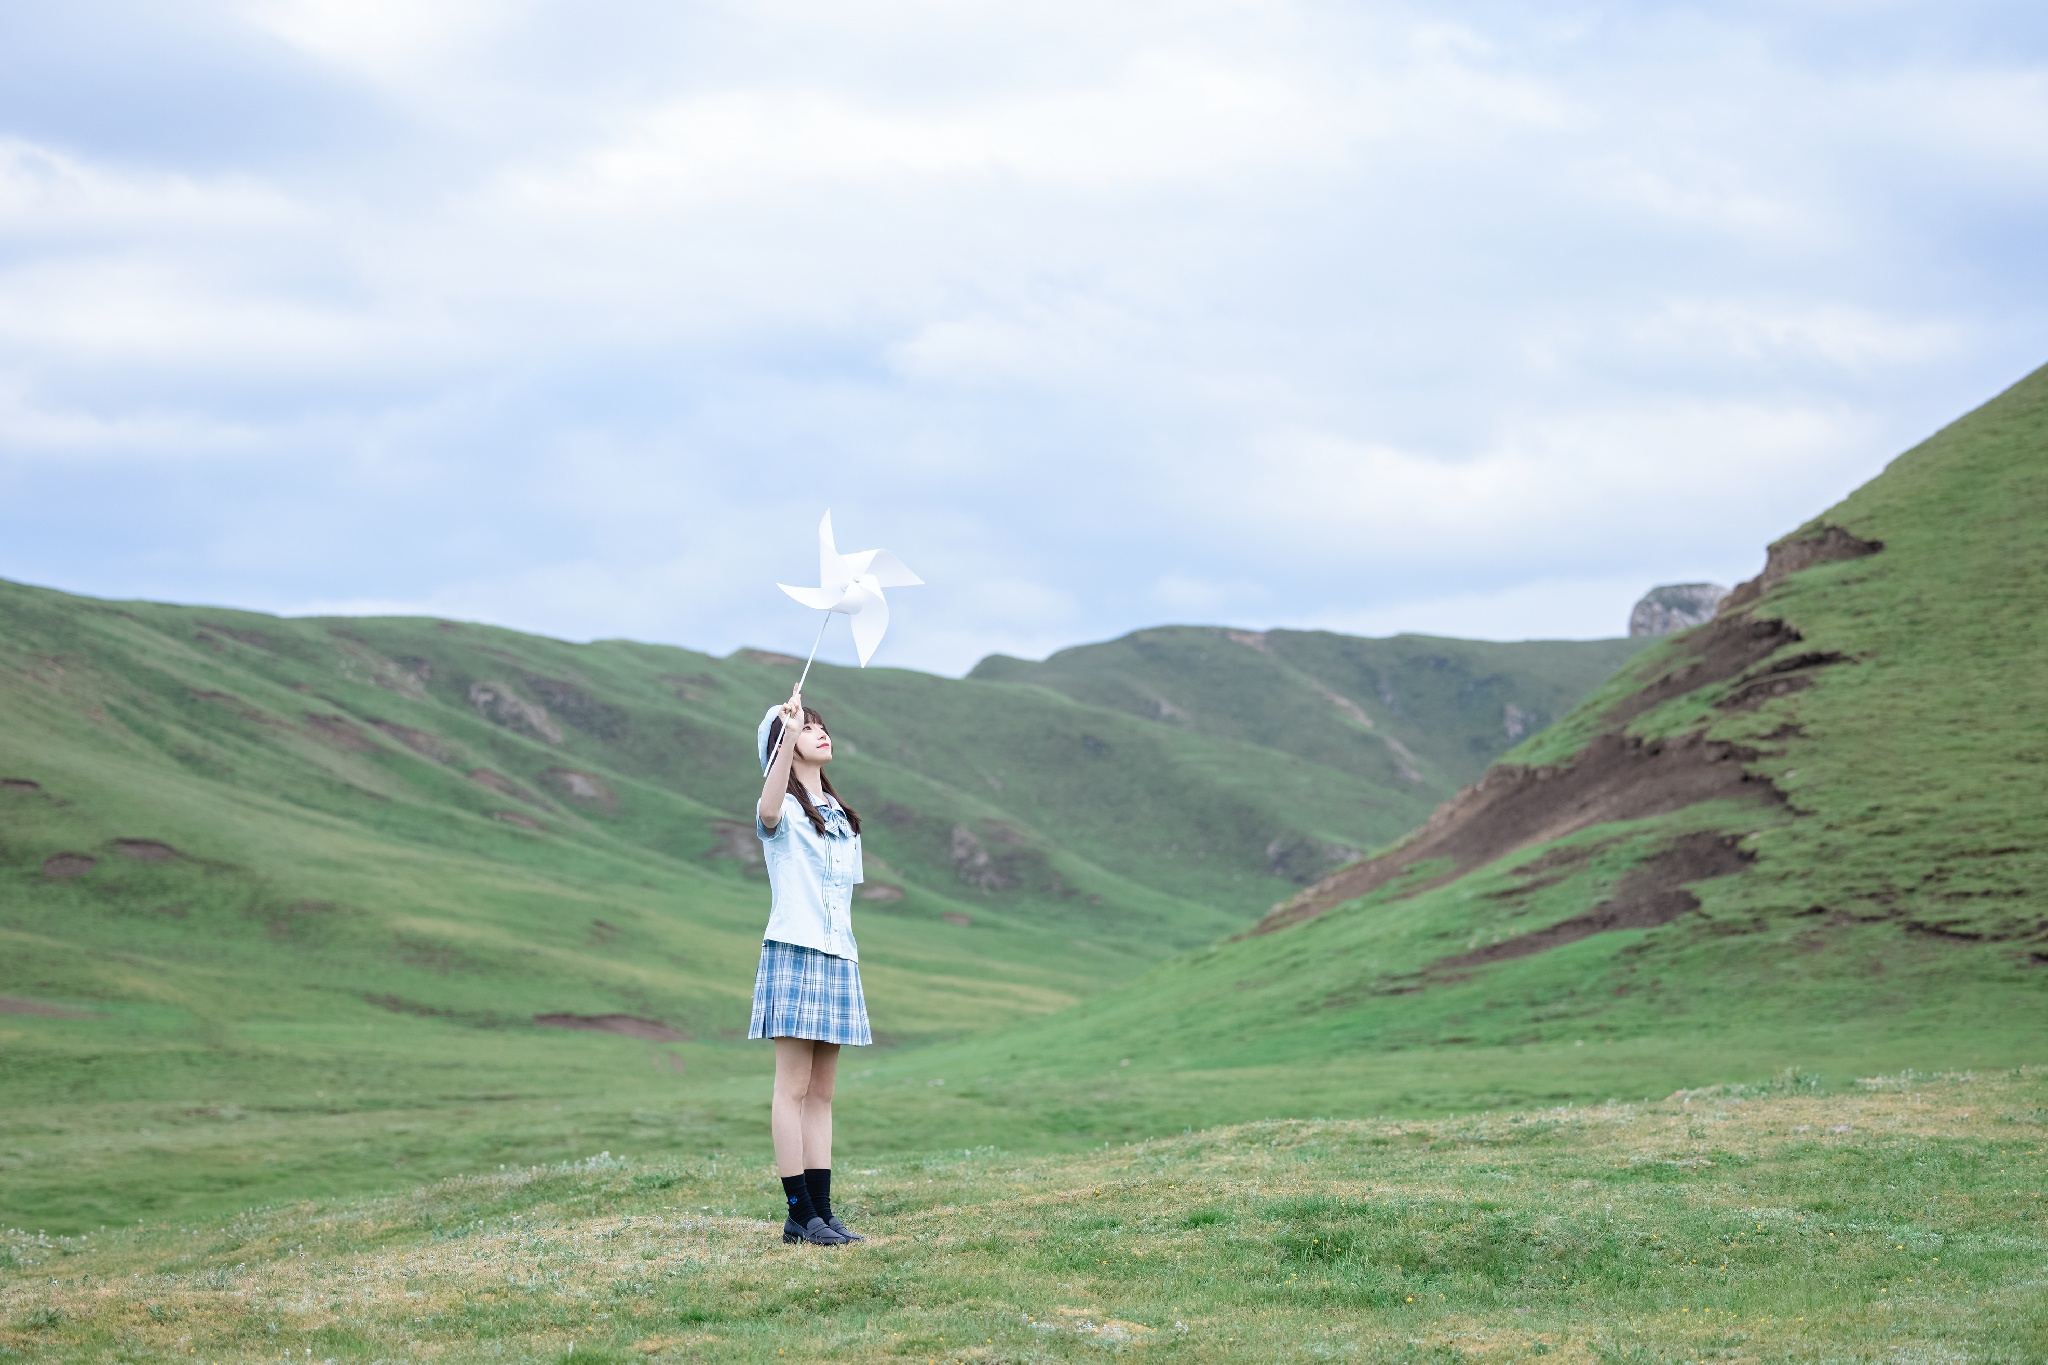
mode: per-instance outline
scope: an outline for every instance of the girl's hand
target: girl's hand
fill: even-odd
[[[795,752],[797,738],[801,732],[803,723],[803,709],[800,691],[793,688],[789,699],[777,709],[783,728],[776,752],[771,754],[757,811],[763,826],[771,831],[777,828],[780,820],[784,793]]]

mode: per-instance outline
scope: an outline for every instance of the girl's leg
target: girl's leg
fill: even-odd
[[[807,1092],[802,1108],[801,1159],[800,1168],[830,1170],[832,1163],[832,1104],[836,1081],[836,1067],[841,1045],[834,1043],[816,1042],[809,1045],[812,1049],[809,1067]]]
[[[814,1050],[830,1046],[836,1064],[837,1045],[817,1044],[810,1040],[779,1037],[774,1039],[776,1064],[771,1111],[771,1133],[778,1176],[799,1178],[805,1169],[808,1099],[813,1083]],[[828,1097],[826,1127],[829,1148],[829,1101]]]

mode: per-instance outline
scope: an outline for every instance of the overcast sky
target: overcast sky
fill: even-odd
[[[1241,0],[709,0],[183,0],[183,4],[0,0],[0,575],[90,593],[304,612],[426,612],[558,634],[803,650],[816,620],[772,587],[815,578],[814,523],[831,506],[845,549],[887,545],[931,584],[891,593],[896,625],[875,662],[958,672],[992,649],[1026,655],[1170,620],[1512,637],[1614,635],[1651,584],[1753,574],[1765,545],[1876,473],[1891,456],[2048,358],[2048,7],[1963,0],[1737,0],[1709,5]]]

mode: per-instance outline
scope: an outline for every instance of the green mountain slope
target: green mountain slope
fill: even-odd
[[[1451,1102],[1641,1092],[1826,1054],[1850,1066],[2040,1060],[2048,1041],[2048,689],[2048,383],[2045,369],[1896,460],[1880,477],[1771,548],[1766,572],[1732,596],[1715,622],[1661,642],[1444,806],[1397,849],[1347,867],[1278,907],[1252,933],[1163,965],[1132,986],[958,1055],[960,1070],[989,1054],[1080,1075],[1128,1058],[1137,1074],[1278,1066],[1312,1089],[1306,1066],[1430,1049],[1397,1085],[1411,1095],[1424,1068]],[[1577,1062],[1581,1046],[1618,1060],[1606,1074]],[[1155,1122],[1173,1111],[1146,1099]]]
[[[979,680],[1036,683],[1090,704],[1156,720],[1190,733],[1225,736],[1375,776],[1386,784],[1406,784],[1435,802],[1478,776],[1493,759],[1549,724],[1651,642],[1643,638],[1582,642],[1495,643],[1410,635],[1375,640],[1326,632],[1263,631],[1181,626],[1143,630],[1114,641],[1063,650],[1036,664],[999,655],[983,660],[969,676]]]
[[[62,1200],[79,1158],[36,1137],[61,1112],[74,1136],[121,1124],[187,1188],[349,1187],[391,1180],[396,1147],[438,1170],[573,1149],[579,1105],[599,1115],[598,1142],[636,1111],[759,1069],[759,1050],[731,1046],[743,1033],[766,895],[749,813],[760,780],[750,754],[758,715],[792,680],[795,662],[747,651],[727,659],[618,641],[576,646],[485,627],[427,620],[287,620],[223,610],[108,602],[0,583],[0,1114],[0,1183]],[[1431,802],[1371,766],[1309,758],[1227,733],[1193,735],[1036,686],[823,667],[810,688],[842,740],[835,778],[867,819],[870,875],[856,916],[877,1032],[894,1043],[972,1032],[1052,1011],[1245,924],[1328,865],[1273,852],[1380,846],[1416,824]],[[163,1135],[195,1113],[252,1113],[332,1119],[329,1137],[286,1142],[306,1163],[272,1172],[234,1171],[236,1133]],[[543,1094],[571,1117],[449,1123],[446,1106],[524,1104]],[[387,1109],[436,1132],[400,1142],[356,1120]]]

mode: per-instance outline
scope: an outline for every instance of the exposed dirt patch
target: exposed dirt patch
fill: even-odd
[[[953,912],[944,912],[939,917],[942,921],[960,927],[968,927],[972,924],[971,917],[963,913]]]
[[[438,737],[428,732],[383,720],[372,720],[371,724],[378,730],[399,741],[409,749],[433,761],[443,763],[449,762],[453,756],[451,748]]]
[[[862,884],[857,894],[860,899],[873,902],[884,903],[898,902],[904,898],[905,892],[901,887],[879,883]]]
[[[1838,526],[1824,526],[1817,533],[1783,541],[1768,547],[1766,567],[1757,577],[1739,585],[1724,598],[1719,608],[1721,615],[1738,613],[1762,597],[1792,574],[1821,563],[1844,561],[1876,554],[1884,548],[1883,541],[1864,540]]]
[[[521,812],[506,810],[491,811],[492,819],[520,828],[533,831],[541,831],[544,827],[539,821]]]
[[[601,778],[593,774],[558,767],[547,769],[543,776],[544,783],[561,795],[576,803],[614,813],[619,805],[617,796]]]
[[[1262,652],[1271,653],[1269,632],[1256,632],[1234,629],[1225,629],[1222,634],[1231,641]]]
[[[1603,726],[1617,729],[1668,700],[1741,675],[1775,651],[1803,637],[1780,619],[1753,620],[1745,616],[1721,617],[1685,635],[1676,647],[1684,653],[1681,661],[1657,679],[1621,700],[1601,717]]]
[[[778,667],[802,667],[804,660],[785,654],[755,649],[741,649],[733,656],[747,662]]]
[[[1732,744],[1708,740],[1701,734],[1646,741],[1612,733],[1596,737],[1566,768],[1499,765],[1444,804],[1412,838],[1389,853],[1345,867],[1275,908],[1247,933],[1264,934],[1311,918],[1386,885],[1414,864],[1448,858],[1452,868],[1413,889],[1414,893],[1438,885],[1522,848],[1548,843],[1599,823],[1652,817],[1712,799],[1748,798],[1780,805],[1783,799],[1767,779],[1750,775],[1743,766],[1756,752]]]
[[[74,1009],[23,998],[0,995],[0,1014],[9,1014],[56,1018],[85,1018],[104,1017],[97,1012]]]
[[[1795,675],[1748,684],[1716,704],[1718,709],[1730,711],[1754,711],[1770,700],[1794,694],[1811,686],[1813,680],[1810,675]]]
[[[182,856],[174,847],[160,841],[144,839],[116,839],[115,844],[116,850],[127,857],[146,862],[156,862],[176,860]]]
[[[377,749],[377,744],[346,717],[338,714],[306,712],[304,716],[307,729],[317,737],[340,748],[356,752],[371,752]]]
[[[624,1014],[610,1014],[590,1016],[562,1013],[534,1015],[534,1023],[544,1027],[603,1032],[653,1041],[678,1042],[691,1040],[691,1035],[660,1022]]]
[[[1603,932],[1621,929],[1659,927],[1699,908],[1700,902],[1684,885],[1740,872],[1755,856],[1737,847],[1739,836],[1703,831],[1681,836],[1659,853],[1624,875],[1611,896],[1585,913],[1557,922],[1547,928],[1438,960],[1424,971],[1437,975],[1494,962],[1529,956]]]
[[[86,854],[74,852],[61,852],[45,859],[41,869],[43,877],[54,880],[67,880],[84,874],[96,866],[96,859]]]
[[[16,777],[0,778],[0,790],[23,792],[37,791],[41,789],[40,783],[29,779]]]
[[[1854,661],[1838,651],[1811,651],[1773,662],[1743,682],[1727,696],[1716,703],[1717,708],[1730,711],[1754,711],[1770,700],[1803,690],[1813,684],[1813,670]]]

